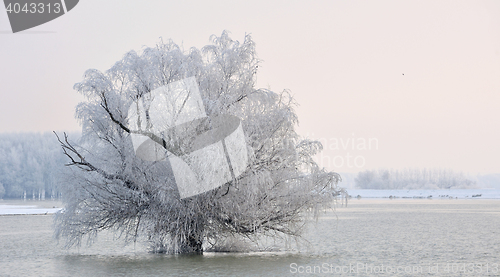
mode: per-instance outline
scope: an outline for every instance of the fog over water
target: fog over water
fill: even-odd
[[[0,222],[0,276],[281,276],[285,275],[410,276],[500,276],[500,175],[498,159],[500,150],[500,0],[436,1],[432,0],[410,1],[263,1],[109,1],[85,0],[61,17],[24,32],[13,34],[4,5],[0,5],[0,192]],[[104,72],[131,50],[138,52],[171,39],[186,53],[192,47],[200,48],[209,43],[211,35],[220,36],[224,30],[229,31],[232,39],[242,42],[250,33],[260,61],[255,78],[256,88],[290,92],[297,104],[293,108],[298,118],[297,132],[300,137],[320,140],[324,150],[314,157],[320,168],[341,173],[343,180],[338,186],[348,189],[349,201],[323,213],[307,227],[302,240],[273,241],[263,239],[259,245],[234,244],[233,252],[206,252],[202,255],[172,255],[151,253],[145,240],[125,245],[117,232],[103,231],[94,245],[68,249],[54,239],[54,214],[63,208],[63,203],[48,199],[62,199],[57,173],[68,160],[60,154],[61,148],[51,131],[69,131],[75,143],[83,127],[75,117],[75,107],[85,99],[73,89],[89,68]],[[396,176],[395,172],[453,172],[456,182],[429,182],[418,185],[398,186],[397,178],[371,178],[363,190],[355,183],[359,173],[385,170]]]

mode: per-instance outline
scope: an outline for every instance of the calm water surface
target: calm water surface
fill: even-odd
[[[211,276],[281,276],[285,275],[402,276],[500,276],[500,200],[360,200],[350,200],[348,207],[338,207],[335,212],[328,211],[316,222],[312,224],[305,237],[310,242],[298,251],[259,252],[245,253],[208,253],[202,256],[179,256],[152,254],[141,244],[125,246],[110,233],[100,237],[98,242],[89,248],[65,250],[53,240],[52,215],[0,216],[0,276],[192,276],[196,275]]]

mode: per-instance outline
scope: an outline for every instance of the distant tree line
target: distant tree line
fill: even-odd
[[[56,137],[53,133],[22,133],[0,134],[0,198],[48,199],[60,197],[60,192],[57,186],[57,182],[58,174],[66,161]],[[73,134],[76,138],[80,134]]]
[[[459,189],[476,188],[477,184],[476,181],[470,180],[461,172],[457,172],[446,169],[407,169],[397,170],[393,169],[389,170],[368,170],[361,172],[360,171],[355,179],[356,187],[363,189],[445,189],[452,188]]]
[[[496,173],[498,174],[493,174],[479,175],[476,177],[477,181],[481,187],[488,188],[493,188],[500,189],[500,174]]]

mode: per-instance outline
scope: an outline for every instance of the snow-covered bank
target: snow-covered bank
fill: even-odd
[[[359,196],[362,198],[419,198],[445,199],[449,198],[470,199],[500,199],[500,189],[447,189],[425,190],[385,190],[363,189],[349,189],[347,191],[350,196],[355,197]]]
[[[45,208],[37,206],[31,205],[10,205],[0,204],[0,215],[23,215],[44,214],[51,214],[55,213],[60,210],[62,209],[60,208]]]

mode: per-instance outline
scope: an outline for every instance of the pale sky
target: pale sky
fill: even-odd
[[[74,107],[82,98],[72,88],[74,83],[81,81],[85,69],[94,68],[105,71],[130,50],[140,50],[145,46],[153,46],[160,38],[171,39],[187,48],[194,46],[199,48],[209,43],[209,36],[229,30],[232,38],[242,41],[246,32],[252,34],[259,57],[263,60],[258,75],[258,86],[278,91],[289,89],[300,105],[296,110],[300,119],[299,134],[327,142],[322,156],[317,157],[321,166],[341,172],[355,172],[366,169],[415,167],[448,168],[473,174],[500,172],[500,33],[500,1],[260,1],[111,1],[83,0],[67,14],[50,22],[20,33],[12,34],[4,7],[0,4],[0,132],[15,132],[74,131],[80,128],[74,117]]]

